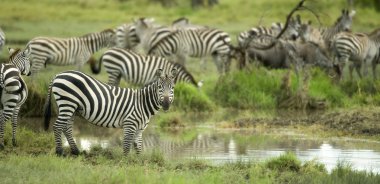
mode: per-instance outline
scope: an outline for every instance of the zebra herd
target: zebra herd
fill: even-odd
[[[271,27],[259,26],[240,32],[237,36],[238,46],[233,45],[229,34],[224,31],[206,26],[192,24],[185,17],[174,20],[170,26],[157,25],[153,18],[139,18],[130,23],[77,37],[66,38],[50,37],[39,37],[31,39],[26,45],[24,50],[10,49],[9,64],[1,64],[0,69],[1,102],[2,106],[0,125],[0,149],[4,148],[4,123],[12,117],[13,136],[12,143],[16,145],[15,137],[18,113],[28,94],[27,86],[21,75],[35,75],[48,65],[76,65],[78,69],[59,73],[52,79],[48,88],[48,94],[45,106],[45,129],[49,128],[51,113],[51,98],[54,98],[58,109],[58,117],[53,126],[57,155],[63,155],[62,134],[67,138],[72,154],[77,155],[79,151],[72,134],[73,130],[74,116],[78,114],[93,124],[103,127],[123,128],[124,135],[123,150],[126,155],[133,146],[139,154],[142,150],[142,133],[149,123],[150,118],[161,109],[168,110],[174,99],[174,85],[180,81],[187,82],[199,88],[203,85],[202,81],[197,81],[185,66],[189,57],[204,59],[211,56],[220,75],[228,73],[233,59],[237,59],[239,67],[244,67],[252,61],[258,62],[269,68],[295,68],[296,72],[307,65],[315,66],[334,71],[341,77],[344,64],[349,63],[350,72],[355,68],[361,78],[360,69],[362,65],[372,64],[374,78],[376,78],[375,69],[380,57],[380,30],[376,30],[369,34],[350,32],[355,11],[343,10],[332,27],[314,28],[310,21],[303,23],[300,16],[288,19],[286,23],[273,23]],[[108,77],[108,83],[104,83],[81,71],[83,66],[89,60],[93,74],[99,73],[103,64]],[[141,87],[137,89],[118,87],[122,78],[127,82]],[[102,54],[98,62],[92,56],[103,48],[108,48]],[[5,44],[5,34],[0,30],[0,48]]]

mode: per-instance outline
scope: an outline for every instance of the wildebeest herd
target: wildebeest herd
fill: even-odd
[[[306,66],[316,66],[328,71],[332,71],[341,79],[344,64],[349,64],[350,74],[354,68],[361,78],[361,67],[372,64],[374,78],[376,78],[375,67],[379,61],[380,31],[376,30],[369,34],[351,32],[352,20],[356,11],[343,9],[335,24],[327,27],[313,27],[310,22],[302,22],[299,15],[293,16],[294,9],[289,15],[285,23],[273,23],[271,27],[257,26],[237,34],[237,44],[232,44],[230,36],[227,32],[206,26],[191,24],[187,18],[179,18],[167,27],[156,23],[153,18],[141,18],[115,28],[71,38],[38,37],[30,40],[23,49],[9,49],[10,54],[9,63],[0,65],[0,78],[2,110],[0,120],[0,148],[4,149],[4,127],[7,120],[12,119],[13,136],[12,143],[16,145],[16,132],[18,112],[28,95],[27,85],[20,75],[37,75],[47,65],[77,65],[77,70],[66,71],[58,74],[52,79],[48,88],[48,95],[45,106],[45,129],[48,129],[51,115],[51,96],[55,99],[58,109],[58,116],[53,126],[57,155],[63,155],[61,136],[63,132],[69,143],[72,154],[77,155],[79,151],[72,135],[75,114],[79,114],[93,124],[104,127],[124,128],[123,149],[126,155],[133,146],[139,154],[142,149],[142,133],[147,126],[151,117],[160,109],[168,110],[174,98],[174,87],[177,80],[190,83],[197,87],[201,87],[203,82],[195,80],[193,76],[185,67],[189,57],[198,58],[204,62],[205,58],[211,56],[220,75],[229,72],[231,62],[235,60],[240,69],[252,62],[256,62],[268,68],[293,68],[297,72]],[[89,60],[93,74],[99,73],[103,64],[109,78],[108,84],[81,72],[82,66]],[[122,78],[128,82],[143,86],[139,89],[118,87]],[[102,55],[97,64],[93,54],[104,48],[109,48]],[[5,34],[0,30],[0,48],[5,44]],[[302,6],[303,1],[297,6]]]

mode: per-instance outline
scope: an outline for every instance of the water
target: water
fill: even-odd
[[[380,142],[359,139],[341,138],[312,138],[312,136],[299,134],[286,130],[271,130],[267,132],[248,130],[235,130],[217,129],[213,127],[203,127],[187,129],[177,129],[173,131],[163,131],[151,125],[150,125],[143,134],[143,141],[144,151],[150,151],[154,149],[160,150],[167,159],[177,159],[190,158],[203,159],[215,164],[220,164],[239,161],[264,161],[271,158],[276,157],[288,151],[294,152],[301,161],[307,161],[315,159],[319,162],[324,164],[329,172],[334,168],[338,162],[346,162],[352,165],[353,169],[371,171],[380,173]],[[79,147],[83,150],[88,150],[95,145],[105,148],[122,148],[122,129],[103,128],[95,126],[85,122],[75,122],[74,136]],[[25,126],[42,129],[42,125],[40,126],[41,119],[22,120],[21,126]],[[66,142],[64,145],[69,146]]]

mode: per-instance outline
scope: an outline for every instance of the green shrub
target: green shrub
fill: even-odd
[[[281,77],[284,71],[280,70],[268,70],[264,68],[256,69],[251,72],[243,71],[237,71],[221,77],[217,82],[216,86],[214,90],[214,98],[217,102],[223,106],[228,107],[243,108],[241,109],[252,108],[274,108],[276,105],[276,95],[278,92],[280,85]]]
[[[287,152],[287,153],[275,158],[271,159],[268,161],[266,163],[267,168],[280,172],[290,171],[295,172],[299,172],[301,168],[301,161],[299,160],[298,159],[294,153]]]
[[[213,103],[209,98],[202,90],[203,89],[198,89],[193,86],[189,84],[183,83],[178,83],[175,88],[175,95],[174,106],[185,111],[193,111],[198,112],[211,111],[215,109],[215,105]]]

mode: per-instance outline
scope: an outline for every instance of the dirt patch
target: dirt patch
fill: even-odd
[[[293,115],[287,115],[286,117],[266,118],[251,118],[241,119],[234,121],[234,127],[250,127],[263,126],[261,125],[272,127],[291,126],[302,125],[306,126],[319,125],[327,130],[338,130],[346,133],[355,134],[376,135],[380,135],[380,108],[373,108],[369,109],[342,110],[335,112],[313,113],[303,116]]]

